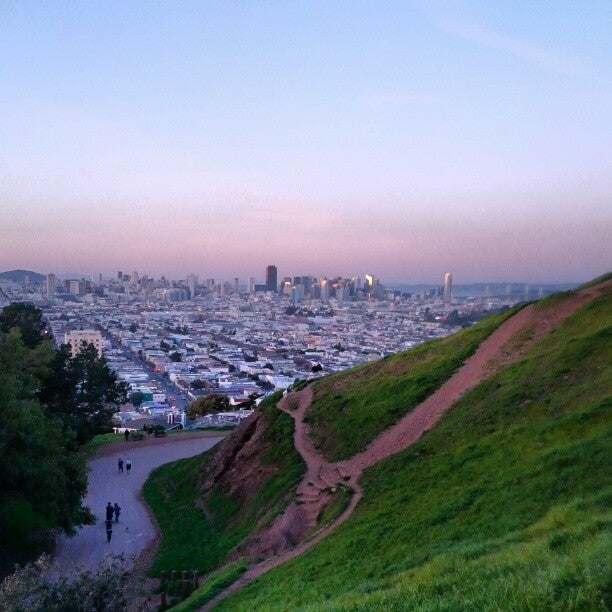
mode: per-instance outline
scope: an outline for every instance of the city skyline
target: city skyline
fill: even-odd
[[[579,283],[609,271],[611,262],[612,198],[612,44],[609,34],[612,5],[602,1],[540,5],[524,2],[415,2],[234,4],[187,1],[178,6],[133,2],[51,4],[6,2],[0,5],[0,159],[0,270],[27,269],[49,274],[111,274],[120,269],[183,279],[190,272],[218,278],[261,278],[266,265],[276,264],[279,276],[336,272],[346,278],[371,273],[386,283],[438,283],[450,269],[454,284],[480,282]]]

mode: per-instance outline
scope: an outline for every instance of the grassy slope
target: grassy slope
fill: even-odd
[[[612,607],[609,577],[612,564],[609,527],[612,492],[609,469],[611,384],[610,367],[612,302],[609,295],[587,306],[534,346],[524,359],[471,391],[435,427],[409,449],[373,467],[364,476],[364,497],[353,517],[311,551],[260,578],[220,604],[226,610],[280,609],[489,610],[603,610]]]
[[[305,420],[311,425],[313,441],[327,459],[333,461],[350,457],[360,451],[381,432],[393,424],[441,386],[490,333],[516,310],[496,314],[463,331],[445,338],[429,341],[410,350],[321,379],[314,385],[314,400]]]
[[[303,475],[305,467],[300,456],[293,447],[293,420],[274,406],[279,396],[274,396],[261,405],[260,409],[269,424],[263,441],[270,441],[271,445],[263,458],[263,463],[275,465],[277,469],[268,479],[258,493],[244,505],[217,489],[207,500],[207,508],[210,514],[210,521],[196,504],[198,495],[196,485],[203,464],[217,449],[212,449],[202,455],[168,464],[155,470],[145,484],[143,492],[146,500],[153,511],[163,533],[163,537],[157,557],[150,569],[151,575],[157,575],[160,571],[182,570],[208,572],[216,568],[228,552],[233,548],[258,525],[267,521],[286,505],[289,493]]]

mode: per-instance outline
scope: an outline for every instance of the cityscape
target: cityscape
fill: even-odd
[[[250,276],[245,285],[237,278],[225,282],[188,273],[183,280],[153,278],[144,273],[117,271],[115,278],[61,279],[56,275],[21,274],[20,282],[0,280],[0,296],[8,300],[27,300],[41,307],[57,344],[68,343],[74,356],[83,342],[92,343],[130,388],[130,394],[143,393],[137,408],[127,406],[117,414],[118,428],[139,429],[144,425],[195,427],[221,423],[235,424],[251,412],[235,412],[255,395],[259,400],[274,391],[287,389],[297,381],[320,377],[412,348],[420,343],[447,336],[495,311],[543,296],[559,287],[531,287],[527,285],[504,285],[496,295],[487,285],[481,290],[482,295],[454,296],[452,273],[444,273],[440,285],[411,292],[386,287],[372,274],[352,278],[303,276],[279,277],[276,265],[267,265],[263,283]],[[231,409],[222,415],[210,415],[188,425],[184,407],[206,394],[227,395]]]

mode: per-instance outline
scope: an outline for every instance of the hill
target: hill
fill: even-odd
[[[609,451],[611,282],[609,276],[582,290],[553,296],[493,324],[485,331],[477,326],[459,334],[450,346],[439,341],[412,351],[326,379],[287,397],[280,406],[295,419],[295,444],[307,461],[306,477],[298,487],[287,487],[285,512],[260,528],[260,535],[281,529],[289,511],[305,520],[304,541],[280,556],[248,570],[236,586],[260,576],[218,604],[221,609],[607,609],[611,603],[606,581],[610,571],[609,520],[610,494]],[[328,445],[324,435],[316,430],[317,414],[332,393],[337,412],[367,413],[358,398],[376,386],[380,399],[370,395],[366,406],[372,414],[385,414],[385,406],[402,405],[395,425],[369,429],[366,438],[354,443],[356,427],[351,419],[324,425],[334,439],[349,438],[354,447]],[[211,578],[181,609],[195,609],[257,559],[256,534],[252,534],[225,559],[243,558]],[[435,390],[428,389],[422,402],[423,376],[414,374],[426,362],[439,374]],[[281,566],[262,575],[263,571],[294,555]],[[475,336],[480,336],[477,349],[470,345]],[[458,354],[466,364],[456,370]],[[227,481],[222,490],[231,497]]]
[[[6,280],[18,283],[26,283],[26,277],[28,278],[30,283],[35,283],[39,284],[45,282],[45,275],[36,272],[24,270],[14,270],[12,271],[0,272],[0,280]]]

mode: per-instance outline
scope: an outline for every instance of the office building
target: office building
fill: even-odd
[[[46,278],[46,294],[47,298],[51,298],[55,295],[57,288],[57,277],[53,274],[48,274]]]
[[[452,274],[447,272],[444,276],[444,300],[449,304],[452,300]]]
[[[266,269],[266,291],[276,292],[278,287],[277,267],[273,265],[268,265]]]

